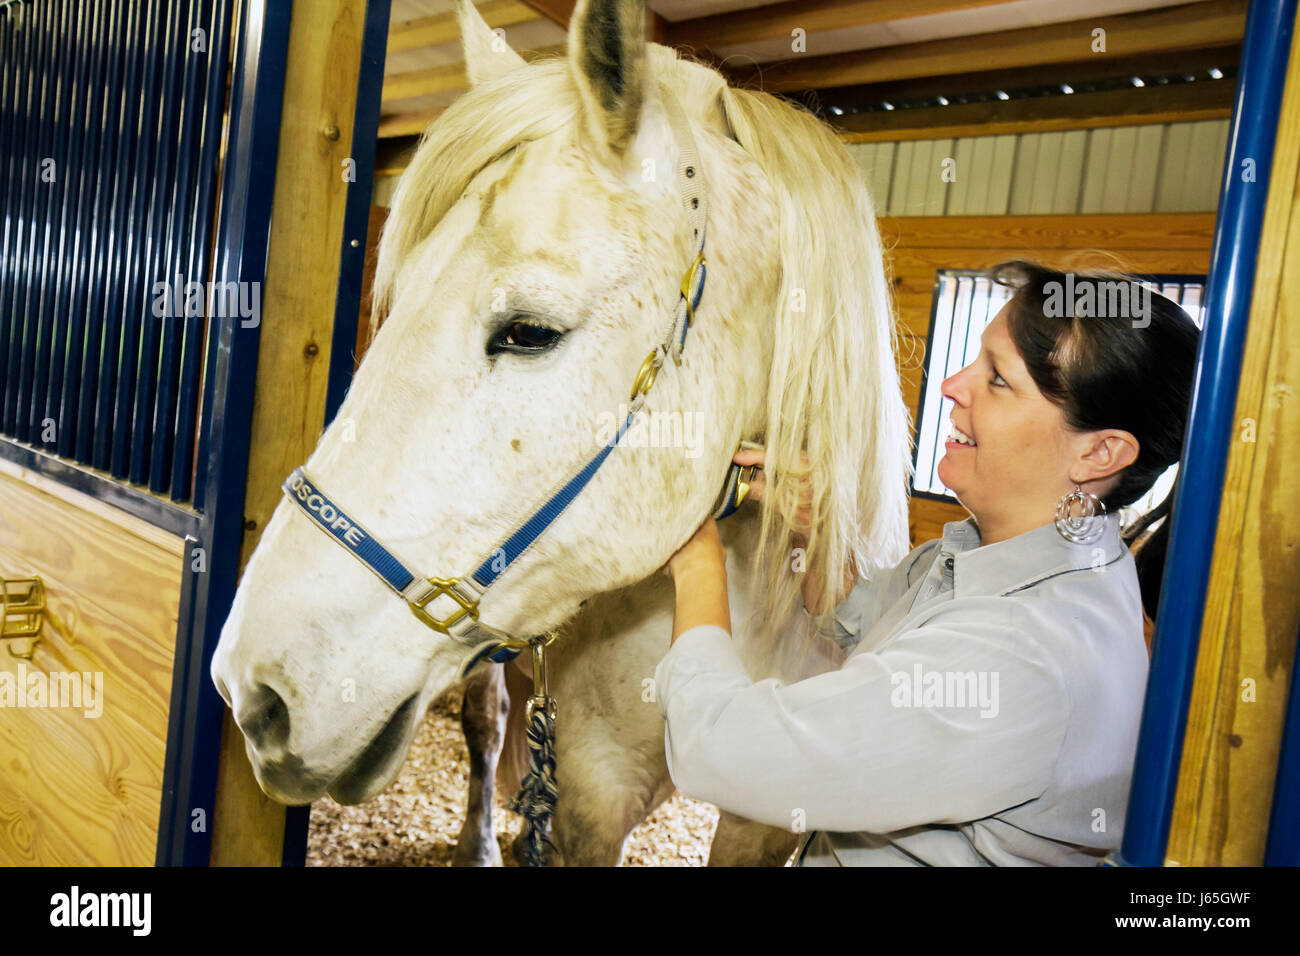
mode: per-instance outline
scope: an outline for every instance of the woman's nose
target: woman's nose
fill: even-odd
[[[965,385],[966,373],[970,366],[963,369],[944,380],[941,384],[941,395],[959,405],[966,404],[967,391]]]

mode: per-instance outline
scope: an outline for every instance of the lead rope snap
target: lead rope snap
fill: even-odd
[[[529,767],[517,794],[508,807],[525,818],[525,866],[540,867],[546,864],[545,849],[555,849],[550,837],[550,823],[558,797],[558,790],[555,775],[555,723],[557,711],[555,698],[549,697],[544,650],[555,638],[556,633],[532,641],[533,693],[527,703],[525,732],[529,755]]]

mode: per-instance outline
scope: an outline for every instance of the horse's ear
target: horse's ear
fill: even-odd
[[[506,43],[502,35],[491,30],[471,0],[456,0],[455,6],[461,33],[466,72],[471,86],[490,80],[525,65],[524,59]]]
[[[623,152],[636,134],[645,93],[646,69],[645,9],[643,0],[578,0],[571,22],[568,43],[570,64],[581,97],[586,128],[597,146],[607,146],[615,155]]]

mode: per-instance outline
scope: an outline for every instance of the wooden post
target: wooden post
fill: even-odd
[[[350,157],[367,0],[315,0],[295,5],[292,19],[266,278],[263,289],[262,324],[245,506],[246,531],[240,564],[246,562],[280,498],[280,485],[286,475],[305,460],[322,433],[348,184],[345,163]],[[262,794],[245,754],[244,738],[226,710],[211,855],[212,865],[281,865],[286,808]]]
[[[1293,466],[1294,449],[1300,446],[1300,211],[1300,35],[1293,40],[1270,180],[1257,186],[1269,189],[1235,418],[1236,437],[1228,461],[1196,669],[1166,859],[1170,865],[1258,865],[1262,863],[1300,614],[1295,582],[1300,581],[1300,511],[1295,507],[1300,480]]]

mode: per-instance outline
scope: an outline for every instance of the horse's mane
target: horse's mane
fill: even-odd
[[[764,506],[753,583],[758,602],[749,633],[762,649],[755,659],[773,662],[809,640],[808,627],[800,638],[790,633],[802,590],[801,557],[805,567],[842,568],[851,556],[862,574],[895,564],[909,549],[905,491],[911,470],[909,415],[902,399],[894,356],[896,332],[878,231],[868,191],[853,161],[835,135],[809,112],[765,93],[728,87],[716,71],[678,58],[670,49],[648,44],[654,74],[670,86],[688,113],[723,129],[758,163],[777,197],[781,265],[780,292],[771,322],[774,348],[767,393],[767,428],[765,440],[769,504],[794,500],[801,451],[807,451],[814,488],[813,529],[802,557],[791,552],[792,509]],[[448,108],[426,132],[397,188],[379,251],[372,315],[379,316],[395,297],[401,269],[480,170],[518,146],[574,125],[581,105],[565,60],[540,60],[472,88]],[[831,609],[840,574],[824,574],[822,606]]]
[[[801,449],[808,453],[815,498],[805,566],[840,570],[851,556],[861,574],[894,565],[909,549],[906,497],[911,468],[909,415],[902,399],[895,359],[896,331],[879,235],[869,193],[852,159],[832,131],[809,112],[762,92],[725,87],[722,93],[724,115],[737,141],[760,165],[777,195],[782,272],[774,324],[774,345],[767,404],[766,465],[769,498],[774,502],[794,501]],[[790,574],[789,517],[779,508],[765,507],[759,549],[765,557],[758,568],[765,619],[755,633],[762,638],[773,628],[786,628],[801,591],[801,575]],[[821,605],[831,610],[842,575],[838,571],[824,575]]]

